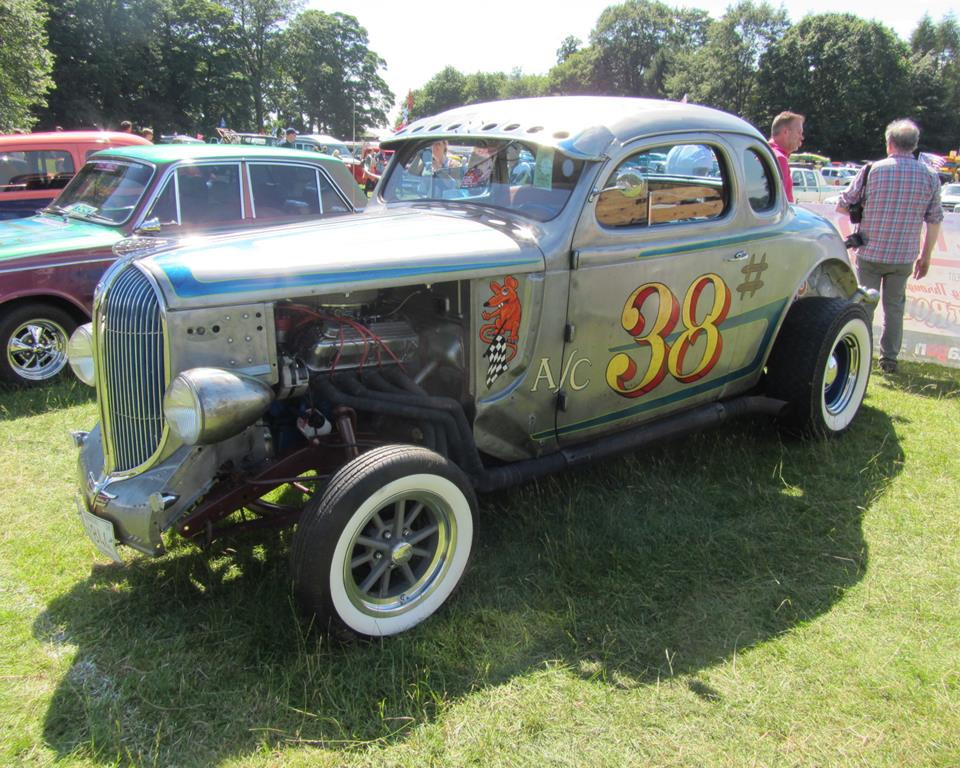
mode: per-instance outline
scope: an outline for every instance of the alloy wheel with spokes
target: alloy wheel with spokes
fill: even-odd
[[[419,446],[393,445],[374,449],[345,464],[335,475],[321,498],[308,501],[295,534],[291,557],[295,591],[302,607],[323,622],[335,622],[361,635],[390,636],[421,623],[439,608],[459,583],[468,563],[472,545],[476,500],[470,481],[455,464],[435,453]]]
[[[4,348],[3,355],[0,361],[0,378],[10,383],[26,385],[38,384],[54,378],[64,370],[68,361],[67,342],[76,322],[58,307],[37,304],[18,307],[4,315],[0,323],[0,335]]]

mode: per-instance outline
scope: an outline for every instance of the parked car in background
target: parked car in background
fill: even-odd
[[[490,491],[697,431],[737,415],[773,413],[788,430],[834,437],[852,425],[864,396],[871,367],[871,331],[861,291],[840,236],[829,222],[785,201],[777,165],[764,135],[736,116],[694,105],[644,99],[568,97],[475,104],[414,122],[381,145],[395,153],[368,211],[355,218],[197,241],[113,265],[99,287],[93,323],[78,328],[70,342],[70,364],[83,381],[97,388],[98,425],[74,436],[80,450],[78,498],[83,528],[103,554],[119,561],[118,543],[151,556],[164,552],[164,531],[203,543],[251,529],[295,525],[290,558],[295,596],[316,627],[339,626],[365,636],[393,635],[425,621],[454,593],[473,552],[477,491]],[[677,146],[710,157],[687,172],[662,167]]]
[[[960,211],[960,183],[947,183],[941,187],[941,205],[944,211],[951,212]]]
[[[218,134],[216,138],[211,139],[210,143],[241,144],[257,146],[276,146],[281,143],[279,138],[268,134],[236,132],[230,129],[218,127],[216,130]]]
[[[135,134],[116,132],[88,131],[61,131],[57,132],[6,135],[0,136],[0,220],[31,216],[54,199],[91,154],[109,147],[150,144],[147,140]]]
[[[164,134],[159,137],[156,143],[161,144],[204,144],[203,140],[192,136],[181,134]]]
[[[332,136],[321,134],[298,134],[294,143],[296,148],[308,151],[321,151],[331,155],[336,151],[341,159],[353,159],[353,154],[346,143]]]
[[[822,175],[827,184],[834,186],[845,186],[857,175],[859,168],[845,167],[829,166],[819,169]]]
[[[355,157],[346,143],[332,136],[321,134],[299,134],[294,142],[295,148],[307,151],[315,151],[333,156],[345,164],[359,182],[361,161]]]
[[[315,153],[232,145],[155,145],[108,150],[92,157],[52,204],[35,217],[0,222],[0,381],[18,384],[41,383],[60,373],[66,362],[66,343],[74,327],[90,316],[95,284],[117,254],[150,248],[188,234],[225,232],[241,228],[274,226],[351,213],[363,208],[367,200],[345,167],[336,159]],[[132,233],[144,236],[125,241]]]
[[[793,194],[795,202],[823,202],[827,197],[837,193],[836,187],[827,183],[819,170],[791,166],[791,176],[793,183]]]

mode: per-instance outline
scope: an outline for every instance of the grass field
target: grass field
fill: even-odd
[[[0,766],[276,766],[960,766],[960,372],[907,364],[900,376],[872,378],[867,401],[851,432],[828,443],[784,440],[765,419],[739,422],[688,440],[482,499],[474,563],[457,594],[437,616],[407,635],[376,643],[334,641],[304,626],[291,603],[286,575],[288,536],[267,535],[204,553],[184,544],[159,560],[132,556],[124,567],[107,563],[83,537],[73,502],[76,453],[65,432],[92,426],[96,412],[87,388],[71,382],[42,390],[0,393]]]

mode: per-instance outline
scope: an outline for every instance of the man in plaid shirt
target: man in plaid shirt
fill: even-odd
[[[884,313],[884,325],[880,347],[880,367],[886,373],[895,372],[902,339],[902,328],[907,282],[911,274],[918,280],[927,274],[933,249],[938,237],[943,214],[940,203],[940,184],[936,174],[913,157],[919,138],[919,128],[911,120],[897,120],[887,126],[885,134],[888,157],[862,169],[848,190],[841,194],[837,210],[848,214],[850,205],[862,202],[864,209],[859,231],[865,244],[856,250],[858,279],[864,287],[881,290]],[[921,228],[925,232],[921,247]]]

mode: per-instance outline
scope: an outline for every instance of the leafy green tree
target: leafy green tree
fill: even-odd
[[[238,51],[242,69],[248,87],[246,91],[250,98],[254,124],[259,131],[265,123],[267,111],[265,97],[272,78],[280,68],[279,58],[282,54],[282,47],[276,43],[282,28],[302,7],[304,0],[223,0],[223,5],[231,11],[239,32],[239,46]]]
[[[571,56],[579,50],[583,42],[577,37],[570,35],[565,38],[562,42],[556,53],[557,63],[562,64]]]
[[[379,72],[386,62],[369,49],[367,34],[355,17],[340,13],[328,14],[310,9],[296,17],[281,36],[283,72],[293,90],[279,107],[294,107],[295,111],[291,116],[304,127],[316,126],[322,131],[345,137],[359,135],[369,128],[385,123],[388,111],[395,99]]]
[[[921,146],[937,153],[960,148],[960,121],[956,118],[960,111],[960,29],[955,18],[949,15],[938,23],[934,23],[928,16],[924,16],[910,37],[911,55],[909,65],[914,108],[913,113],[921,128]]]
[[[545,75],[526,74],[516,68],[503,81],[498,98],[503,99],[526,98],[546,95],[548,91],[548,79]]]
[[[115,127],[116,121],[127,118],[140,123],[146,122],[139,114],[151,101],[144,89],[156,72],[158,49],[155,34],[162,11],[161,0],[139,0],[135,2],[120,0],[48,0],[49,12],[48,30],[51,50],[55,57],[53,76],[57,86],[48,99],[48,109],[42,112],[43,123],[75,127]]]
[[[222,118],[229,126],[241,129],[251,124],[248,83],[240,72],[240,62],[236,52],[239,47],[239,31],[233,22],[230,12],[218,3],[207,0],[167,0],[159,16],[155,34],[156,44],[154,48],[155,74],[142,85],[145,101],[139,108],[138,115],[141,121],[182,131],[211,134]]]
[[[45,95],[53,83],[50,74],[52,67],[52,58],[47,49],[47,38],[44,26],[46,19],[44,6],[37,0],[0,0],[0,134],[31,127],[35,121],[30,111],[44,103]]]
[[[576,51],[568,56],[550,70],[547,76],[549,93],[560,95],[580,95],[604,92],[597,84],[598,80],[599,58],[597,49],[591,46]]]
[[[501,72],[489,73],[477,72],[466,76],[463,94],[463,104],[486,102],[502,98],[506,86],[507,76]]]
[[[889,28],[877,22],[863,20],[849,14],[822,14],[808,16],[792,27],[762,56],[757,88],[757,110],[751,117],[756,124],[767,127],[778,112],[789,109],[806,115],[804,147],[840,159],[875,157],[883,153],[883,129],[893,119],[904,116],[911,101],[906,45]]]
[[[466,103],[467,77],[452,66],[448,66],[432,77],[423,87],[413,92],[414,104],[410,116],[411,121],[418,118],[434,114]]]
[[[675,59],[684,51],[700,46],[704,43],[709,20],[708,12],[698,9],[675,9],[655,0],[628,0],[622,4],[608,7],[601,14],[591,36],[591,45],[595,50],[594,82],[595,90],[605,94],[658,97],[665,94],[665,82]]]
[[[750,0],[742,0],[737,5],[729,7],[722,18],[709,24],[705,46],[690,51],[679,59],[675,73],[668,78],[668,92],[671,97],[679,99],[686,95],[690,101],[708,105],[743,116],[757,111],[754,106],[760,59],[769,46],[781,38],[789,27],[786,11],[781,7],[776,9],[766,2],[755,3]]]
[[[230,12],[211,0],[58,0],[49,17],[50,45],[56,59],[54,75],[56,87],[42,116],[47,125],[116,127],[121,120],[128,119],[139,125],[151,125],[158,134],[162,131],[210,132],[222,116],[233,127],[248,127],[252,122],[251,98],[237,52],[241,49],[239,33]]]

